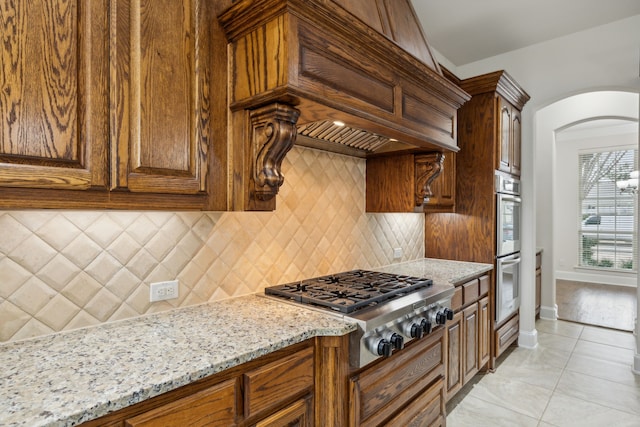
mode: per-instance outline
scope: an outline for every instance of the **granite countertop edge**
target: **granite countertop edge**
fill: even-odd
[[[141,316],[116,322],[19,341],[0,344],[0,362],[6,369],[0,373],[0,426],[73,426],[105,415],[289,346],[317,336],[341,336],[356,330],[356,325],[337,316],[278,301],[260,294],[243,296]],[[422,259],[371,269],[393,273],[433,278],[434,284],[451,286],[491,270],[493,266],[489,264],[430,259]]]

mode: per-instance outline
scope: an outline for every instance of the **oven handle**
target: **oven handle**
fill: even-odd
[[[512,201],[517,203],[521,203],[522,201],[521,197],[518,196],[501,193],[499,193],[499,197],[501,201]]]
[[[498,263],[502,266],[508,266],[517,264],[521,262],[521,259],[520,254],[513,254],[515,255],[511,255],[504,257],[502,257],[498,258]]]

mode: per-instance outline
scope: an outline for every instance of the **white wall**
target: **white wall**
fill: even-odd
[[[640,84],[638,76],[639,66],[640,14],[629,18],[461,66],[449,68],[461,79],[497,70],[504,69],[522,85],[532,98],[523,110],[522,156],[523,208],[523,282],[521,316],[520,320],[521,340],[528,346],[534,346],[536,342],[534,307],[535,262],[534,258],[536,246],[543,247],[543,302],[550,311],[555,303],[555,276],[553,256],[553,167],[555,161],[554,144],[540,142],[536,129],[541,119],[537,112],[543,107],[571,95],[605,89],[638,92]],[[549,129],[544,122],[541,129]],[[638,102],[636,98],[636,120]]]
[[[578,193],[579,180],[578,159],[579,153],[585,150],[597,151],[603,149],[609,150],[635,148],[637,144],[637,124],[628,122],[619,122],[612,126],[591,128],[578,130],[573,127],[558,132],[555,139],[556,143],[555,156],[556,160],[555,179],[555,187],[556,197],[554,202],[555,218],[555,230],[554,237],[555,243],[554,258],[557,279],[585,281],[628,286],[636,286],[636,275],[626,272],[605,272],[576,268],[579,260],[578,253],[579,249],[577,231],[580,227],[578,202],[579,198]]]

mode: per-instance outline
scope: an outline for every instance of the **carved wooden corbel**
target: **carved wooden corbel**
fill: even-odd
[[[434,179],[441,173],[443,168],[444,154],[440,152],[426,154],[416,155],[414,159],[415,165],[415,206],[422,206],[426,200],[433,195],[430,186]]]
[[[257,200],[266,201],[272,199],[278,193],[279,187],[283,184],[284,178],[281,172],[281,165],[284,158],[295,142],[297,133],[296,125],[300,112],[295,108],[285,104],[276,103],[254,110],[250,113],[252,150],[252,177],[254,182],[253,195]]]

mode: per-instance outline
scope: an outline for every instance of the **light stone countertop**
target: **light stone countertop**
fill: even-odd
[[[257,295],[242,297],[143,316],[127,320],[0,345],[0,426],[73,426],[152,397],[315,336],[338,336],[350,333],[357,327],[336,317]],[[491,270],[493,265],[428,259],[373,269],[380,271],[432,278],[435,284],[450,285]]]

